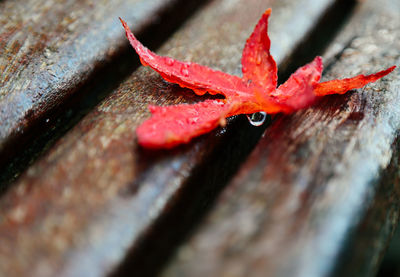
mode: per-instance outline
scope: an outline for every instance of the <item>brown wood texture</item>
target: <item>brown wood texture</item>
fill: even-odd
[[[171,29],[182,17],[187,16],[189,7],[199,5],[202,1],[155,0],[147,1],[142,0],[84,1],[69,0],[65,1],[32,0],[0,1],[0,167],[3,168],[15,155],[19,154],[45,131],[52,128],[60,113],[66,109],[65,105],[67,101],[81,102],[80,97],[99,98],[102,90],[97,89],[96,94],[91,94],[92,86],[82,89],[89,81],[106,85],[106,81],[115,82],[132,72],[139,64],[131,54],[130,49],[120,29],[119,15],[129,22],[137,35],[152,37],[147,40],[158,44]],[[160,26],[160,20],[167,23]],[[180,12],[176,12],[178,7]]]
[[[135,72],[60,140],[38,161],[25,172],[0,198],[0,275],[13,276],[102,276],[114,271],[115,275],[135,272],[140,276],[155,272],[176,241],[193,220],[208,200],[207,196],[211,195],[221,187],[248,153],[259,137],[263,129],[252,127],[243,116],[231,121],[228,127],[204,136],[185,146],[169,151],[154,152],[138,148],[135,141],[135,128],[149,115],[147,108],[148,103],[167,104],[198,101],[200,97],[194,97],[191,92],[165,82],[148,68],[141,68]],[[268,1],[250,0],[231,1],[217,0],[211,2],[174,35],[159,52],[183,60],[190,60],[235,74],[240,74],[240,58],[243,45],[263,11],[272,5],[273,11],[270,27],[274,53],[280,64],[296,52],[296,46],[315,29],[317,20],[334,6],[335,1]]]
[[[184,245],[183,244],[161,276],[374,276],[383,253],[398,221],[400,204],[399,138],[400,124],[400,69],[396,70],[382,80],[346,95],[326,97],[313,107],[289,116],[277,116],[243,166],[218,199],[213,209]],[[333,42],[324,57],[330,62],[323,79],[339,78],[376,71],[394,65],[400,65],[400,2],[395,0],[387,1],[360,1],[351,19]]]

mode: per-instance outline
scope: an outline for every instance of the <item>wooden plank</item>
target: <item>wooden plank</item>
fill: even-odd
[[[278,116],[267,130],[249,158],[218,199],[213,210],[186,243],[181,247],[161,276],[374,276],[381,257],[398,221],[400,202],[399,140],[400,120],[400,72],[398,69],[382,80],[348,95],[326,97],[313,107],[289,116]],[[324,80],[371,72],[400,63],[400,3],[395,0],[382,2],[370,0],[360,2],[351,19],[324,56],[330,62]]]
[[[65,136],[45,155],[25,172],[0,200],[0,274],[18,276],[102,276],[112,272],[119,274],[134,272],[141,277],[155,272],[181,235],[188,228],[207,199],[218,187],[223,185],[260,136],[263,129],[252,127],[244,117],[232,121],[227,128],[204,136],[185,146],[169,151],[153,152],[138,148],[135,141],[135,129],[149,114],[147,110],[148,103],[167,104],[198,101],[200,97],[195,97],[188,91],[162,81],[158,75],[147,68],[141,68],[135,72]],[[313,30],[316,21],[337,2],[331,1],[255,1],[241,0],[237,1],[215,0],[185,25],[159,52],[184,60],[190,60],[235,74],[240,74],[240,58],[243,45],[263,11],[272,5],[274,11],[271,20],[271,35],[279,64],[291,56],[302,39]],[[300,7],[308,13],[297,13]]]
[[[93,102],[101,96],[102,91],[87,83],[91,81],[96,84],[100,79],[104,85],[108,82],[118,82],[132,72],[139,64],[131,54],[131,50],[120,29],[119,15],[131,23],[135,32],[154,45],[161,42],[176,24],[182,21],[194,7],[199,6],[200,1],[158,0],[146,1],[142,0],[85,1],[68,0],[62,2],[58,1],[32,0],[26,1],[18,0],[16,1],[1,1],[0,6],[0,167],[3,168],[15,155],[20,153],[46,130],[53,128],[61,112],[65,110],[67,101],[84,102],[83,97],[89,98]],[[119,64],[112,64],[117,60]],[[81,87],[86,84],[86,89]],[[178,13],[176,7],[180,7]],[[96,94],[91,93],[95,89]]]

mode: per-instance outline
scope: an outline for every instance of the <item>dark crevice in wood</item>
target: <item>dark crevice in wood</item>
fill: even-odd
[[[188,235],[192,229],[212,206],[216,198],[231,178],[237,171],[241,163],[255,146],[265,129],[271,123],[269,118],[262,127],[252,127],[245,116],[237,116],[230,124],[222,138],[211,148],[216,149],[203,158],[203,162],[195,168],[179,193],[163,213],[162,217],[158,220],[143,234],[138,238],[130,252],[117,270],[110,276],[154,276],[158,274],[175,249]]]
[[[331,69],[335,64],[335,63],[341,59],[346,49],[348,49],[356,38],[357,37],[353,37],[350,39],[345,43],[343,48],[330,59],[329,60],[324,62],[324,70],[325,72],[329,72]]]
[[[55,108],[34,121],[24,131],[24,135],[9,139],[1,156],[0,163],[0,195],[3,194],[16,178],[31,164],[99,103],[110,93],[140,65],[139,59],[126,40],[124,47],[117,52],[116,56],[106,63],[97,64],[95,69],[85,83],[81,84],[73,93],[67,93],[70,97],[66,99]],[[157,23],[153,23],[149,26],[141,33],[137,34],[138,38],[147,46],[151,49],[156,49],[162,45],[179,27],[209,0],[195,1],[196,0],[188,1],[176,0],[174,3],[154,16],[159,19]],[[55,120],[49,121],[50,118]]]
[[[356,1],[337,0],[331,8],[326,11],[315,24],[315,28],[299,43],[292,55],[283,61],[279,68],[280,70],[278,75],[279,83],[282,83],[287,80],[294,71],[299,67],[309,62],[318,55],[321,55],[349,19],[356,5]]]
[[[213,153],[204,159],[204,164],[198,166],[187,181],[179,195],[171,201],[167,210],[160,219],[156,220],[146,232],[141,235],[121,265],[111,276],[157,276],[181,243],[185,241],[195,229],[213,205],[217,197],[237,171],[237,170],[256,144],[266,127],[259,128],[256,132],[249,130],[249,125],[245,117],[241,116],[232,121],[224,140],[225,144],[218,145]],[[355,1],[344,1],[340,0],[335,3],[323,16],[306,38],[288,59],[284,61],[282,69],[279,75],[280,80],[286,80],[295,69],[322,52],[329,44],[348,19],[355,5]],[[238,144],[247,147],[239,152]],[[208,161],[213,161],[211,167]]]
[[[295,70],[301,66],[309,62],[317,56],[324,52],[339,32],[349,20],[356,6],[356,1],[339,0],[321,16],[315,27],[296,48],[292,55],[283,61],[283,69],[279,74],[279,82],[285,82]],[[316,107],[322,107],[327,108],[325,103],[329,103],[329,107],[333,111],[339,108],[344,103],[348,103],[344,99],[350,98],[350,95],[331,95],[315,104]],[[310,205],[321,192],[319,188],[319,183],[317,179],[314,183],[308,185],[307,189],[304,193],[303,206]],[[329,70],[340,58],[354,39],[355,38],[351,38],[338,53],[325,64],[323,73],[329,72]],[[279,120],[283,115],[277,115],[274,120]],[[330,176],[325,176],[325,181],[329,180]],[[359,119],[351,124],[356,124],[361,120]]]
[[[396,230],[396,231],[388,247],[387,252],[386,250],[381,264],[379,268],[376,276],[379,277],[396,276],[400,276],[400,267],[399,263],[400,251],[400,227],[399,229],[397,225]],[[399,223],[396,224],[399,225]]]

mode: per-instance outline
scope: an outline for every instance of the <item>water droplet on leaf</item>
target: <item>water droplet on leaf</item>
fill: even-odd
[[[265,122],[267,115],[265,112],[258,112],[248,115],[246,115],[249,121],[252,125],[257,127],[262,125]]]
[[[187,65],[183,65],[183,67],[181,69],[181,73],[186,77],[190,76],[189,75],[188,65],[187,67]]]
[[[256,58],[256,64],[259,65],[261,64],[262,60],[261,56],[259,55],[257,55]]]
[[[172,58],[166,57],[166,60],[165,61],[168,66],[170,66],[174,65],[174,60]]]

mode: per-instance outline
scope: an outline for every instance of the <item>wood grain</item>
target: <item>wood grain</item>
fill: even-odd
[[[382,80],[346,95],[326,97],[313,107],[289,116],[278,116],[267,130],[247,161],[221,195],[212,211],[177,253],[161,276],[374,276],[383,253],[399,218],[400,196],[399,146],[400,116],[400,73],[398,69]],[[360,1],[351,19],[333,42],[325,55],[325,59],[331,62],[325,74],[324,80],[377,71],[400,63],[400,5],[398,1]]]
[[[116,79],[132,72],[139,64],[133,57],[120,29],[119,16],[129,21],[137,35],[145,35],[151,29],[153,36],[151,40],[154,45],[165,37],[159,33],[167,33],[188,14],[188,7],[199,6],[200,1],[156,0],[147,1],[137,0],[122,1],[118,0],[108,1],[77,1],[73,0],[57,1],[31,0],[27,1],[18,0],[16,1],[1,1],[0,6],[0,167],[4,167],[16,154],[20,154],[36,139],[48,129],[52,128],[60,113],[67,109],[66,105],[67,101],[82,101],[82,94],[89,94],[93,101],[100,95],[90,95],[90,87],[82,92],[82,87],[90,82],[104,82],[112,76]],[[174,12],[177,6],[181,13]],[[160,26],[159,21],[168,21]],[[119,65],[112,62],[119,59]]]
[[[147,108],[148,103],[167,104],[200,101],[191,92],[165,82],[156,74],[147,68],[141,68],[134,73],[58,142],[19,178],[0,199],[0,274],[18,276],[102,276],[112,272],[119,274],[135,273],[142,276],[149,272],[154,273],[180,233],[196,216],[196,211],[204,206],[207,196],[222,186],[248,153],[259,137],[263,129],[251,127],[244,117],[231,121],[228,127],[202,137],[190,144],[170,151],[152,152],[138,148],[135,141],[135,128],[149,115]],[[243,45],[263,11],[272,5],[274,11],[271,20],[271,37],[278,62],[282,62],[294,53],[298,44],[313,30],[315,23],[336,2],[332,1],[275,1],[244,0],[236,1],[217,0],[210,3],[173,36],[159,52],[180,59],[193,61],[234,74],[240,74],[240,58]],[[307,10],[307,14],[297,13],[300,7]],[[153,240],[155,232],[159,240]],[[163,243],[154,245],[154,241]]]

